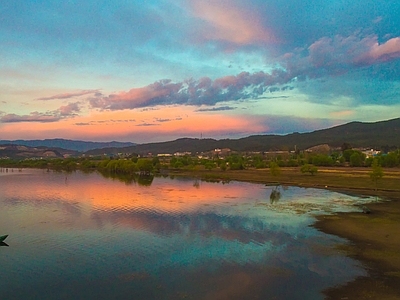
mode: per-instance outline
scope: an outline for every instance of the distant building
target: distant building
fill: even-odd
[[[180,156],[191,155],[191,152],[176,152],[175,151],[174,156]]]
[[[164,154],[161,153],[156,155],[159,157],[172,157],[173,155],[169,153],[166,153]]]
[[[366,158],[373,157],[379,154],[382,151],[371,149],[367,150],[363,150],[362,153],[366,155]]]

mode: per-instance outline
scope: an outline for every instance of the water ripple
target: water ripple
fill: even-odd
[[[314,221],[308,214],[347,209],[358,209],[353,205],[372,200],[312,189],[289,188],[283,191],[279,201],[271,204],[269,200],[271,189],[264,186],[244,183],[232,183],[225,185],[203,182],[194,188],[192,180],[173,180],[156,177],[151,187],[129,186],[96,175],[46,173],[40,172],[15,176],[1,176],[0,213],[0,228],[10,235],[7,241],[11,247],[1,247],[0,297],[18,295],[20,299],[39,298],[37,290],[44,299],[61,298],[65,295],[96,299],[106,296],[123,299],[130,295],[142,295],[144,299],[176,298],[178,294],[194,298],[239,284],[238,278],[245,278],[249,285],[263,291],[278,290],[284,285],[305,287],[306,294],[296,290],[296,295],[319,295],[319,290],[332,285],[341,284],[363,273],[356,263],[335,252],[320,250],[331,248],[342,240],[322,233],[309,226]],[[111,289],[114,294],[107,294],[106,288]],[[268,285],[270,279],[275,285]]]

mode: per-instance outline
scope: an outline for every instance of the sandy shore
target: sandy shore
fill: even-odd
[[[314,176],[301,174],[297,168],[282,169],[280,175],[274,177],[270,175],[268,170],[245,170],[232,172],[198,171],[184,171],[183,174],[216,180],[235,180],[271,184],[294,185],[298,186],[324,188],[360,195],[374,195],[387,200],[379,203],[368,204],[371,214],[357,213],[342,213],[326,216],[320,216],[314,226],[325,233],[336,235],[346,239],[350,242],[340,246],[336,251],[342,251],[347,255],[361,262],[368,271],[368,277],[360,277],[344,286],[340,286],[324,291],[327,299],[400,299],[400,169],[391,169],[385,170],[385,176],[379,181],[376,187],[369,177],[370,170],[365,168],[323,168]],[[182,171],[175,173],[179,175]]]

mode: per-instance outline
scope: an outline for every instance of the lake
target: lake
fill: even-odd
[[[69,174],[36,170],[9,170],[0,172],[0,235],[10,234],[0,249],[0,299],[324,299],[322,291],[327,288],[343,284],[367,273],[360,263],[347,257],[334,247],[347,242],[340,238],[322,233],[311,226],[315,221],[314,215],[339,211],[361,211],[357,205],[376,199],[348,195],[321,189],[290,187],[270,187],[265,185],[239,182],[219,183],[187,178],[156,177],[150,180],[125,182],[105,177],[97,173],[86,174],[79,172]]]

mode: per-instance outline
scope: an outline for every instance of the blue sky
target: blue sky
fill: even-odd
[[[0,10],[0,136],[4,139],[64,138],[103,141],[114,140],[140,142],[164,141],[182,137],[234,138],[255,134],[281,134],[314,130],[354,121],[372,122],[400,117],[400,91],[400,4],[396,1],[342,1],[252,0],[212,1],[208,0],[142,1],[15,1],[3,0]]]

